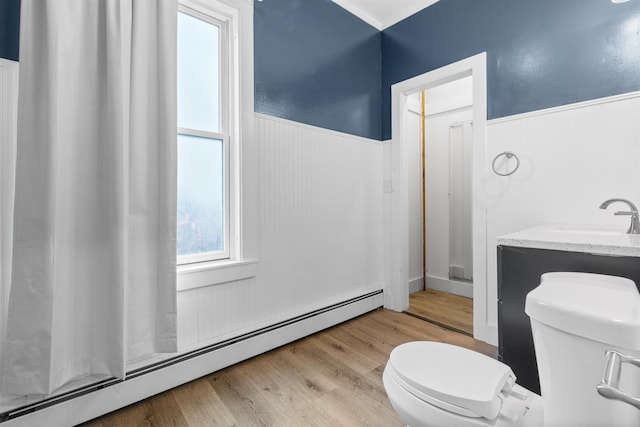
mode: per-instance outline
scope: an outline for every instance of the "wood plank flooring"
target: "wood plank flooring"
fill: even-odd
[[[162,426],[326,426],[371,426],[390,427],[403,425],[387,399],[382,382],[382,372],[392,349],[401,343],[417,340],[429,340],[446,342],[465,347],[496,357],[497,349],[490,345],[401,313],[380,309],[339,325],[173,389],[84,424],[85,427]]]
[[[473,300],[468,298],[431,289],[424,291],[416,292],[410,295],[409,301],[410,307],[407,311],[407,313],[447,326],[466,334],[473,335]]]

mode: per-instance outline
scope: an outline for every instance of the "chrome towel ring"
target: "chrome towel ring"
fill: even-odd
[[[513,152],[509,151],[506,151],[499,154],[493,159],[492,166],[494,173],[500,176],[507,176],[511,175],[517,171],[519,167],[520,164],[519,159]],[[509,172],[503,173],[496,170],[496,161],[502,156],[506,156],[507,158],[508,159],[515,158],[516,162],[515,168]]]

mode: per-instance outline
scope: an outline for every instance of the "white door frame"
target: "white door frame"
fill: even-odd
[[[472,206],[474,302],[474,338],[496,344],[497,338],[496,328],[487,325],[487,274],[486,197],[485,182],[487,159],[486,123],[487,114],[486,53],[484,52],[457,62],[392,85],[392,131],[390,177],[384,177],[392,183],[390,215],[391,226],[388,235],[390,251],[384,266],[389,270],[384,274],[387,282],[385,307],[397,311],[402,311],[408,309],[409,293],[409,242],[408,205],[409,205],[407,164],[411,156],[416,154],[409,152],[403,140],[408,131],[407,99],[411,94],[465,77],[472,76],[473,84],[473,142],[472,165],[473,198]]]

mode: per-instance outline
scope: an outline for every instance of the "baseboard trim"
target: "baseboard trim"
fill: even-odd
[[[101,382],[95,390],[82,389],[79,395],[68,394],[48,399],[39,403],[0,414],[0,423],[4,426],[26,426],[41,425],[60,426],[80,424],[219,370],[351,319],[381,307],[384,303],[383,290],[377,290],[288,320],[217,344],[169,359],[129,373],[126,380],[109,380]]]
[[[409,281],[409,293],[411,294],[417,292],[423,291],[424,289],[424,281],[422,277],[414,279],[413,279]]]
[[[473,284],[469,282],[464,282],[440,278],[431,276],[427,276],[427,280],[426,285],[427,288],[441,291],[469,298],[473,298]]]

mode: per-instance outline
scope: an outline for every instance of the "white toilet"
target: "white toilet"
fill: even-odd
[[[432,426],[530,426],[561,427],[640,426],[640,409],[618,399],[631,399],[640,395],[640,363],[614,352],[640,359],[640,295],[633,281],[624,278],[584,273],[547,273],[542,276],[541,284],[527,295],[525,311],[531,319],[542,397],[516,384],[514,374],[507,365],[476,352],[448,344],[433,342],[412,342],[400,345],[393,350],[384,371],[383,380],[388,397],[401,419],[411,427]],[[596,390],[599,385],[602,394],[613,395],[616,399],[605,398]]]

